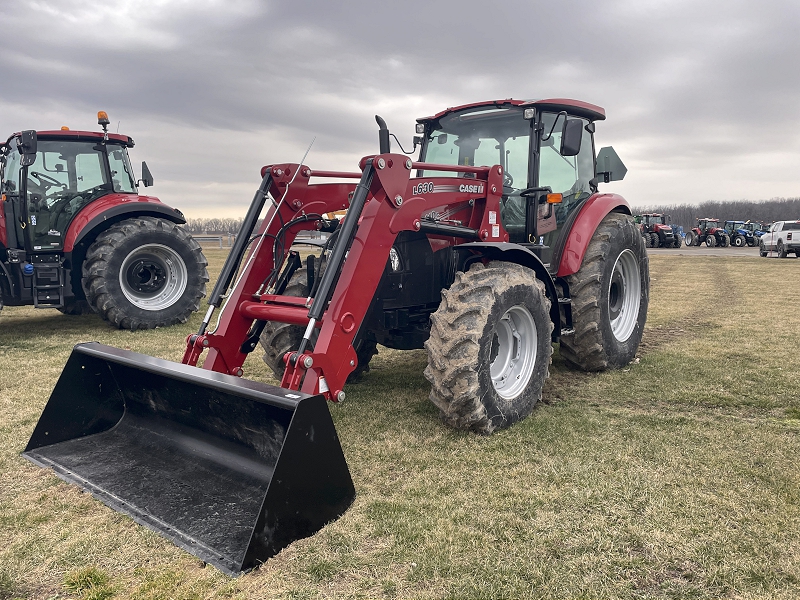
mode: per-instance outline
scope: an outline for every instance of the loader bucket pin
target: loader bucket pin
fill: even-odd
[[[295,540],[311,535],[344,513],[356,494],[325,399],[94,343],[76,345],[22,456],[39,466],[52,468],[60,478],[83,488],[110,507],[130,516],[221,571],[234,576],[253,568]]]

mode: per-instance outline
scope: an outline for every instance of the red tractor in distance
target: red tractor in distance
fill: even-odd
[[[697,220],[698,225],[686,233],[685,240],[686,246],[698,246],[704,243],[709,247],[719,246],[726,247],[730,244],[730,238],[727,232],[724,228],[719,227],[719,220],[711,218],[701,218]]]
[[[640,214],[640,225],[642,234],[647,248],[680,248],[682,244],[682,240],[680,236],[676,234],[671,226],[667,225],[667,219],[666,215],[651,213]]]
[[[55,308],[66,314],[83,314],[93,310],[117,327],[133,330],[154,328],[184,322],[198,308],[208,280],[207,262],[198,243],[179,226],[186,222],[182,213],[151,196],[140,196],[127,150],[135,144],[129,136],[107,133],[108,117],[103,110],[97,114],[103,132],[72,131],[65,127],[54,131],[21,131],[0,145],[0,182],[3,200],[0,204],[0,306],[32,305],[38,308]],[[152,176],[143,161],[141,184],[152,185]]]

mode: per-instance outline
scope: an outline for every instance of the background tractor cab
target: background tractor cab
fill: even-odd
[[[196,309],[207,279],[204,259],[197,243],[175,225],[186,223],[182,213],[161,203],[157,198],[137,195],[138,185],[126,150],[135,144],[129,136],[107,133],[108,115],[102,110],[97,115],[103,132],[72,131],[65,127],[52,131],[25,131],[12,135],[0,148],[0,177],[3,203],[0,212],[0,294],[6,304],[57,308],[67,313],[84,313],[92,307],[117,326],[134,329],[155,327],[185,320]],[[99,266],[107,266],[109,261],[118,274],[112,283],[90,259],[110,237],[126,238],[124,248],[115,243],[111,255],[99,261]],[[154,179],[143,161],[141,184],[151,186]],[[101,293],[91,290],[92,284],[106,289]],[[148,217],[152,220],[138,223],[130,220]]]

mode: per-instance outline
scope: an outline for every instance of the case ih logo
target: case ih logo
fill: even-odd
[[[450,193],[455,192],[483,194],[484,190],[484,183],[474,184],[448,185],[441,185],[435,186],[433,182],[428,181],[414,185],[412,188],[412,195],[418,195],[432,193]]]
[[[459,186],[459,192],[476,193],[483,193],[484,189],[483,184],[463,184]]]

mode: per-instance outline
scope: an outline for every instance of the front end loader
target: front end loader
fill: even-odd
[[[380,154],[361,159],[359,172],[318,171],[300,163],[264,166],[261,183],[214,289],[200,329],[188,337],[182,365],[93,343],[76,345],[23,455],[54,472],[229,574],[250,570],[296,539],[306,537],[345,512],[356,494],[325,400],[343,402],[348,379],[365,372],[378,344],[397,349],[427,348],[431,399],[448,425],[486,435],[527,417],[541,397],[555,341],[566,364],[589,372],[621,367],[633,360],[643,333],[649,297],[648,259],[640,233],[622,197],[598,192],[598,183],[621,179],[626,170],[611,148],[594,151],[595,122],[605,119],[604,109],[578,100],[553,99],[536,101],[506,100],[460,106],[417,121],[420,160],[390,152],[388,129],[379,117]],[[281,382],[277,388],[242,378],[245,358],[260,345]],[[303,261],[292,246],[304,230],[328,233],[320,255]]]

